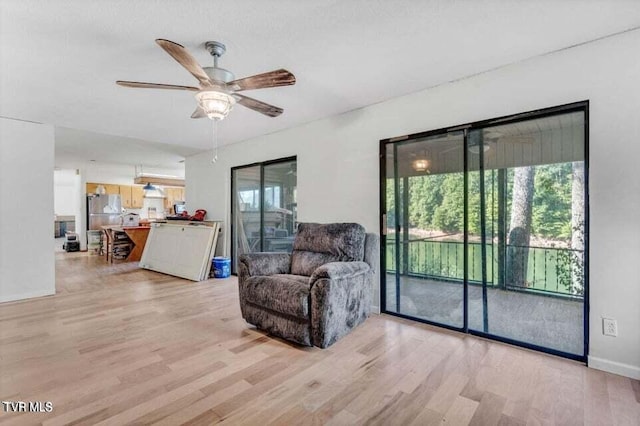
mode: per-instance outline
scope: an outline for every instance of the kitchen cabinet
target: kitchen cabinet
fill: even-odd
[[[105,189],[105,193],[108,195],[120,195],[120,186],[112,184],[94,183],[86,183],[86,190],[87,194],[97,194],[97,187],[101,184]]]
[[[94,183],[87,183],[86,186],[86,193],[89,194],[96,194],[97,192],[97,188],[98,184]]]
[[[104,188],[105,186],[106,194],[109,195],[119,195],[120,193],[120,187],[119,185],[107,184],[103,184]]]
[[[179,188],[165,188],[165,209],[172,209],[174,204],[178,201],[184,201],[184,188]]]
[[[121,198],[122,207],[125,208],[133,208],[132,203],[132,186],[120,185],[119,187],[119,191]]]
[[[143,209],[144,195],[143,185],[119,185],[99,183],[86,183],[86,190],[87,194],[93,194],[97,193],[97,188],[100,184],[104,187],[107,195],[115,194],[119,194],[121,198],[122,207],[128,209]],[[164,209],[172,209],[174,204],[178,201],[184,201],[184,188],[176,187],[168,187],[164,189],[165,198],[164,203]]]
[[[144,195],[143,186],[135,186],[135,185],[131,187],[131,208],[140,209],[143,207]]]

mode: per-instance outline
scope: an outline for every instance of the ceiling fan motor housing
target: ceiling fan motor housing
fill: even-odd
[[[226,69],[214,67],[203,67],[203,69],[208,76],[215,81],[227,83],[234,80],[235,78],[234,74]]]

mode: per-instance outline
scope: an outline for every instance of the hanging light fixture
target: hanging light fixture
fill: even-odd
[[[426,172],[428,169],[429,165],[429,161],[426,159],[417,159],[412,162],[412,168],[417,172]]]
[[[474,154],[479,154],[480,152],[480,147],[478,144],[474,144],[469,146],[469,152],[473,153]],[[483,143],[483,152],[486,152],[490,150],[490,145],[487,143]]]
[[[224,92],[216,90],[203,90],[196,93],[195,96],[198,104],[209,118],[213,120],[222,120],[229,114],[236,102],[235,98]]]
[[[195,94],[199,106],[211,121],[212,119],[213,141],[214,155],[212,159],[212,163],[216,163],[218,156],[218,127],[217,122],[224,119],[232,109],[236,102],[235,98],[227,93],[217,90],[203,90]]]
[[[156,190],[156,187],[152,185],[148,182],[143,188],[144,191],[152,191]]]

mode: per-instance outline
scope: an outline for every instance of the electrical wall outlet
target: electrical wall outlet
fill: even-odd
[[[617,325],[617,321],[614,319],[606,318],[602,318],[603,324],[603,334],[607,336],[611,336],[616,337],[618,333]]]

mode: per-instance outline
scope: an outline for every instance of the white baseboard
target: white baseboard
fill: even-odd
[[[600,358],[589,356],[588,359],[588,367],[612,373],[631,378],[636,380],[640,380],[640,366],[635,366],[616,362]]]
[[[55,290],[52,292],[47,290],[45,291],[40,291],[27,293],[17,294],[5,296],[0,297],[0,303],[12,302],[27,299],[46,296],[55,295]]]

